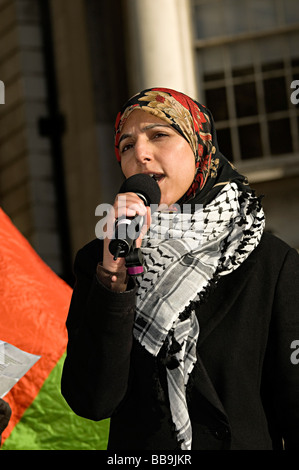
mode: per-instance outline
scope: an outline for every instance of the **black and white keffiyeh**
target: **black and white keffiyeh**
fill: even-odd
[[[192,432],[186,399],[186,387],[188,379],[196,361],[196,345],[200,329],[194,307],[219,277],[228,274],[239,267],[259,243],[264,227],[264,213],[258,199],[253,193],[242,190],[234,182],[225,184],[214,200],[205,206],[198,206],[192,214],[184,211],[177,213],[158,212],[154,214],[150,229],[143,241],[142,248],[144,259],[145,273],[138,282],[134,336],[152,355],[157,356],[163,345],[167,344],[167,349],[170,359],[167,369],[167,380],[171,414],[177,433],[178,440],[183,450],[192,449]],[[189,310],[189,315],[183,314]]]

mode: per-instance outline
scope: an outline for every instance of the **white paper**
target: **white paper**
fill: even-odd
[[[0,340],[0,398],[3,398],[11,389],[28,371],[40,358],[41,356],[34,355],[26,352],[6,342]]]

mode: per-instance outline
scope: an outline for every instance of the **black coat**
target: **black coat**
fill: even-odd
[[[7,402],[2,399],[0,399],[0,445],[1,443],[2,438],[1,436],[3,432],[6,428],[9,422],[12,412],[10,406]]]
[[[198,344],[198,359],[187,389],[188,404],[193,434],[193,449],[207,450],[228,449],[252,450],[263,449],[281,449],[283,440],[287,449],[299,449],[299,364],[291,360],[293,342],[299,339],[299,257],[296,251],[272,235],[264,234],[259,245],[245,262],[234,272],[221,278],[216,288],[197,310],[200,329]],[[69,337],[68,350],[62,377],[62,393],[74,412],[89,419],[98,420],[111,417],[109,449],[118,450],[122,449],[167,450],[175,449],[177,445],[170,418],[165,379],[165,368],[159,359],[151,356],[132,338],[135,298],[134,282],[130,281],[127,292],[117,294],[104,287],[95,277],[96,266],[101,257],[102,243],[96,239],[78,252],[75,263],[76,283],[67,322]]]

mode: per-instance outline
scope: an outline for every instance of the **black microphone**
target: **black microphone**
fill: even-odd
[[[140,231],[142,227],[144,218],[141,216],[137,216],[133,218],[125,216],[118,218],[115,224],[114,235],[113,239],[109,242],[109,250],[114,256],[114,261],[119,257],[126,257],[129,253],[133,244],[134,240],[138,238]],[[118,193],[132,192],[137,194],[142,200],[146,206],[157,205],[160,203],[161,193],[158,183],[151,177],[147,174],[136,174],[125,180]]]

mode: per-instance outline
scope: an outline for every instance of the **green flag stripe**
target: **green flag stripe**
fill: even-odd
[[[109,431],[109,419],[98,422],[94,422],[77,416],[68,406],[60,392],[60,382],[63,364],[65,358],[65,354],[59,361],[44,383],[39,393],[31,405],[25,412],[22,418],[12,431],[10,435],[5,441],[1,450],[106,450]]]

